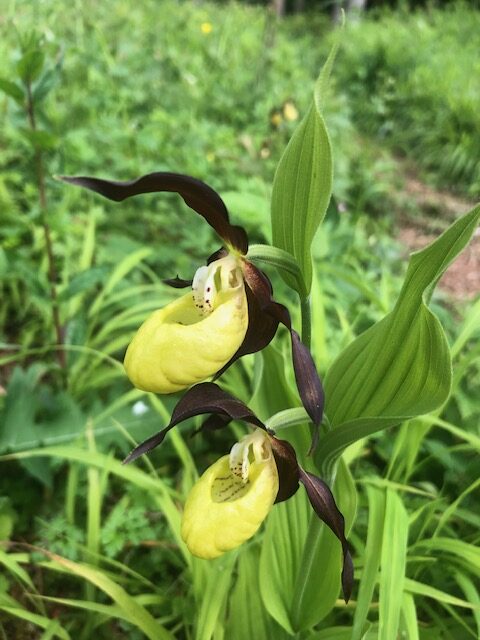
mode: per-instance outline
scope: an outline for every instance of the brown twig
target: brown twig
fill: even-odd
[[[42,150],[35,146],[35,160],[39,197],[45,241],[48,265],[48,278],[50,285],[50,295],[52,307],[52,314],[56,337],[56,341],[59,348],[57,351],[57,356],[60,367],[65,371],[66,365],[65,356],[65,352],[63,348],[63,333],[60,321],[60,315],[56,287],[57,275],[53,250],[53,244],[51,238],[50,227],[47,220],[47,203],[45,183],[45,177]],[[36,124],[35,107],[31,87],[31,82],[26,82],[27,100],[27,115],[30,128],[34,133],[37,129]]]

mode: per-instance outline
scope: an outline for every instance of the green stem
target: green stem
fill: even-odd
[[[311,315],[310,296],[300,297],[301,309],[301,320],[302,324],[301,337],[303,344],[309,348],[310,350],[311,346]]]
[[[308,423],[310,419],[307,413],[303,407],[298,407],[284,410],[277,413],[270,417],[266,422],[266,427],[275,431],[300,424],[304,424]]]
[[[308,296],[303,276],[297,261],[290,253],[279,248],[268,245],[259,244],[257,245],[251,245],[248,250],[247,259],[254,261],[252,262],[273,266],[293,278],[293,283],[288,285],[297,291],[301,299]]]

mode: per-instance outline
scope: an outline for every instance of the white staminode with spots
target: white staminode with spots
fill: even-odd
[[[257,466],[269,462],[272,458],[272,451],[269,439],[264,430],[256,429],[253,433],[245,436],[237,443],[232,447],[228,459],[228,467],[229,473],[223,473],[216,477],[212,485],[212,499],[216,502],[224,502],[236,500],[246,494],[249,490],[250,478],[250,474],[253,462]]]
[[[195,273],[192,284],[193,297],[195,306],[202,315],[207,315],[212,312],[219,302],[222,293],[238,289],[242,285],[243,281],[242,273],[238,263],[238,259],[231,255],[227,256],[214,261],[207,266],[200,267]]]

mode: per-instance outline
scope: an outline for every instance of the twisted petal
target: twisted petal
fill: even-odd
[[[299,468],[300,480],[304,485],[311,504],[318,517],[327,525],[339,540],[342,546],[343,556],[342,585],[345,601],[347,604],[350,598],[353,586],[354,569],[352,560],[345,534],[345,523],[344,518],[337,506],[333,495],[327,484],[322,480],[316,476]]]
[[[137,388],[163,394],[172,393],[186,388],[211,376],[221,369],[237,350],[244,338],[248,324],[248,312],[245,291],[242,283],[238,288],[228,293],[223,301],[208,315],[204,316],[196,309],[191,292],[152,314],[142,325],[127,349],[124,364],[128,377]]]
[[[256,426],[260,429],[266,430],[265,426],[253,412],[241,401],[211,382],[205,382],[196,385],[187,391],[179,401],[173,411],[170,423],[163,429],[135,447],[125,460],[124,464],[131,462],[140,456],[150,451],[161,444],[170,430],[180,423],[192,417],[207,414],[212,414],[211,418],[219,416],[223,418],[221,425],[215,424],[215,428],[224,427],[232,420],[241,420]]]
[[[240,545],[254,535],[269,512],[275,500],[278,489],[278,474],[273,456],[270,454],[266,461],[252,462],[246,485],[230,471],[229,456],[224,456],[211,466],[207,470],[194,486],[186,502],[182,522],[181,535],[191,553],[202,558],[214,558]]]
[[[65,182],[92,190],[111,200],[119,202],[136,195],[157,192],[177,192],[188,206],[202,216],[225,242],[245,254],[248,248],[248,242],[245,230],[241,227],[230,224],[227,210],[223,201],[216,191],[200,180],[186,175],[167,172],[155,172],[130,181],[122,182],[83,176],[68,177],[64,176],[59,178]]]
[[[260,310],[264,315],[263,324],[266,317],[275,323],[268,333],[271,340],[279,323],[283,324],[290,332],[292,349],[292,359],[297,387],[303,404],[312,421],[316,428],[311,449],[315,447],[318,436],[318,427],[321,421],[323,413],[324,397],[323,388],[312,357],[307,347],[302,343],[298,334],[292,327],[290,315],[286,307],[274,301],[272,297],[272,289],[270,281],[264,273],[251,263],[245,260],[243,264],[243,271],[246,284],[252,292],[256,299]]]

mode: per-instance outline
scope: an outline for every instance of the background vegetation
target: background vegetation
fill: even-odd
[[[3,61],[0,104],[0,284],[1,288],[0,507],[0,638],[170,638],[245,638],[290,637],[273,611],[265,612],[258,596],[259,535],[242,554],[230,556],[209,571],[185,555],[177,535],[181,504],[197,473],[231,446],[234,434],[187,440],[178,431],[148,460],[126,469],[119,462],[133,444],[165,424],[172,404],[131,388],[120,365],[125,348],[144,316],[176,295],[161,284],[162,277],[189,276],[218,245],[208,229],[173,197],[145,197],[117,206],[56,182],[54,174],[88,174],[125,179],[162,168],[198,176],[222,193],[235,219],[247,228],[252,242],[269,240],[269,198],[274,169],[292,131],[308,105],[314,80],[330,47],[329,13],[293,16],[280,21],[260,7],[154,1],[20,3],[7,1],[0,23],[0,57]],[[440,231],[452,216],[464,210],[480,190],[479,58],[475,40],[480,13],[464,4],[454,4],[446,11],[377,13],[348,28],[327,102],[327,119],[335,151],[335,201],[315,245],[316,273],[313,300],[315,357],[322,371],[348,342],[392,308],[406,267],[407,249],[396,240],[406,227]],[[408,542],[403,548],[385,543],[381,567],[395,565],[410,581],[399,630],[404,638],[476,638],[480,632],[479,593],[474,581],[480,575],[478,473],[480,396],[479,303],[467,286],[453,299],[444,288],[433,303],[448,331],[455,359],[455,392],[441,414],[423,418],[369,441],[347,455],[359,492],[357,516],[350,536],[358,579],[368,570],[372,576],[371,592],[355,593],[350,606],[342,604],[298,638],[351,638],[352,623],[359,634],[368,615],[373,639],[384,614],[387,584],[371,564],[371,546],[391,539],[382,517],[386,492],[394,490]],[[269,350],[237,365],[221,380],[263,417],[294,400],[283,333]],[[411,175],[435,196],[429,207],[412,187]],[[272,274],[278,299],[289,299],[279,278]],[[447,201],[446,188],[456,195]]]

